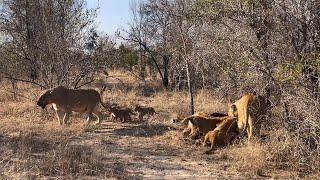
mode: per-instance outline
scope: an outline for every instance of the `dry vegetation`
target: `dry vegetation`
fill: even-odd
[[[187,94],[183,92],[166,92],[154,84],[134,83],[135,79],[124,72],[113,72],[113,76],[121,79],[122,83],[110,78],[108,82],[108,88],[105,99],[125,106],[132,107],[137,104],[152,106],[159,113],[142,122],[136,121],[131,123],[109,122],[105,116],[101,126],[86,126],[82,116],[76,114],[72,119],[72,124],[68,127],[61,127],[54,116],[54,112],[49,109],[43,110],[35,105],[35,100],[42,93],[29,85],[19,84],[19,96],[17,100],[12,100],[12,93],[8,92],[6,82],[2,82],[0,108],[0,150],[2,155],[0,161],[0,176],[9,179],[58,178],[115,178],[120,179],[165,177],[166,178],[188,177],[209,178],[249,178],[257,177],[292,178],[298,175],[302,178],[317,177],[317,167],[312,167],[313,171],[297,170],[290,163],[295,163],[296,159],[284,159],[291,157],[292,148],[296,147],[296,140],[284,135],[285,131],[280,128],[275,131],[266,131],[268,138],[262,144],[258,143],[248,145],[241,138],[229,147],[215,151],[213,155],[204,155],[205,149],[197,143],[184,140],[181,134],[182,125],[172,124],[170,119],[177,114],[186,115],[188,111]],[[201,91],[195,97],[195,103],[198,111],[213,112],[225,112],[227,105],[225,101],[215,96],[213,92]],[[308,161],[316,161],[319,155],[315,154],[315,158]],[[279,139],[285,137],[289,139]]]
[[[1,175],[3,178],[16,179],[38,177],[90,175],[102,173],[102,166],[98,158],[91,157],[98,157],[93,150],[88,147],[80,147],[68,144],[72,138],[76,138],[87,130],[83,123],[74,118],[72,126],[63,128],[54,120],[53,112],[41,111],[35,104],[35,98],[38,96],[29,96],[31,91],[36,94],[41,93],[30,86],[24,84],[21,88],[21,94],[24,96],[15,100],[10,98],[11,94],[6,90],[5,86],[1,90],[0,115],[1,125],[0,123],[1,141]],[[25,97],[31,97],[28,99]]]
[[[145,178],[181,178],[185,177],[239,179],[270,177],[279,178],[306,178],[319,179],[320,163],[320,5],[319,0],[277,0],[273,1],[259,0],[155,0],[136,1],[131,4],[132,15],[127,29],[120,29],[113,37],[100,32],[94,27],[99,8],[87,8],[87,0],[1,0],[0,5],[0,150],[0,177],[6,179],[60,178],[65,179],[116,178],[120,179]],[[172,117],[190,115],[192,111],[226,112],[229,103],[234,102],[248,92],[263,96],[272,103],[261,131],[262,141],[247,145],[245,137],[239,138],[229,147],[215,151],[213,155],[204,155],[205,149],[199,146],[199,142],[186,141],[181,136],[182,125],[170,123]],[[103,97],[105,101],[132,108],[137,104],[154,107],[158,113],[146,120],[124,123],[104,121],[101,126],[85,126],[83,115],[75,114],[70,127],[60,127],[51,108],[42,110],[34,103],[43,91],[59,85],[71,88],[108,88]],[[106,113],[102,119],[109,119]]]

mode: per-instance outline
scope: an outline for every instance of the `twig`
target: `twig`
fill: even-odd
[[[77,89],[81,87],[91,83],[94,82],[94,79],[91,80],[82,84],[78,86],[74,87],[74,89]]]
[[[6,76],[1,77],[3,78],[13,80],[14,80],[22,82],[30,83],[38,86],[42,88],[46,89],[47,87],[36,82],[28,80],[15,78],[14,77]]]

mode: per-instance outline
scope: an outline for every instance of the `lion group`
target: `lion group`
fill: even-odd
[[[155,110],[151,107],[145,107],[138,105],[134,108],[134,111],[127,107],[121,107],[116,104],[107,103],[102,101],[101,97],[103,92],[99,92],[95,90],[91,89],[80,89],[76,90],[67,88],[62,86],[57,87],[49,90],[43,93],[36,104],[44,109],[48,105],[52,105],[52,106],[56,113],[57,118],[61,125],[68,125],[69,123],[70,116],[72,112],[76,112],[84,114],[87,114],[87,125],[96,117],[96,124],[101,124],[101,113],[98,109],[100,104],[108,111],[111,118],[111,120],[120,120],[121,122],[130,121],[132,120],[131,115],[136,114],[138,115],[139,120],[143,120],[143,117],[146,115],[150,116],[156,114]]]
[[[248,142],[252,141],[253,136],[259,135],[260,131],[261,123],[267,116],[267,111],[270,106],[270,102],[264,97],[255,95],[248,93],[235,102],[229,106],[227,114],[219,113],[215,113],[209,114],[201,112],[196,113],[188,117],[184,118],[178,118],[173,121],[176,122],[180,121],[183,123],[187,124],[187,126],[183,131],[183,136],[190,139],[194,139],[198,138],[202,135],[204,138],[202,145],[205,146],[210,144],[210,149],[205,153],[210,153],[218,146],[225,146],[228,144],[244,131],[246,131],[248,136]]]
[[[248,93],[229,106],[227,114],[219,113],[215,113],[209,114],[201,112],[196,113],[188,117],[182,118],[177,118],[174,122],[181,122],[187,125],[187,126],[182,133],[185,138],[195,139],[200,137],[204,137],[202,145],[205,146],[210,143],[210,148],[207,153],[211,152],[218,146],[225,146],[228,144],[240,134],[245,131],[247,132],[249,143],[252,138],[260,132],[261,123],[266,116],[267,110],[270,105],[269,101],[264,97]],[[157,112],[151,107],[145,107],[137,105],[134,109],[135,112],[129,108],[119,106],[115,104],[110,104],[102,101],[101,97],[102,93],[92,89],[80,89],[78,90],[70,89],[60,86],[49,90],[42,94],[37,103],[37,105],[43,108],[51,104],[55,111],[58,119],[61,125],[68,124],[69,119],[72,112],[87,113],[87,123],[90,123],[96,116],[96,123],[101,124],[101,113],[98,111],[99,103],[109,112],[111,119],[120,119],[122,122],[131,120],[131,115],[137,114],[139,120],[142,120],[145,115],[153,115]]]

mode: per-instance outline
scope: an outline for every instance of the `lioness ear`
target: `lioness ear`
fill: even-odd
[[[233,104],[229,107],[231,108],[233,112],[237,111],[237,108],[235,104]]]

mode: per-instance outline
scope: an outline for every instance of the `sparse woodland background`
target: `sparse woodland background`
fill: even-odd
[[[123,43],[117,44],[110,36],[99,34],[94,25],[97,9],[87,9],[84,0],[4,0],[1,5],[0,28],[2,39],[0,46],[0,80],[9,80],[12,86],[12,91],[15,92],[21,82],[30,83],[42,89],[63,85],[73,88],[79,88],[93,82],[97,73],[102,72],[107,75],[110,69],[120,69],[128,71],[139,81],[150,79],[161,84],[168,91],[188,91],[190,98],[190,112],[197,111],[197,107],[193,103],[193,95],[200,90],[212,91],[218,96],[232,102],[238,99],[246,92],[253,92],[268,97],[272,104],[269,116],[263,126],[270,138],[265,142],[267,151],[267,160],[274,163],[280,168],[290,168],[307,172],[319,171],[320,163],[320,2],[315,0],[161,0],[133,1],[131,6],[133,18],[127,29],[119,29],[116,35]]]

